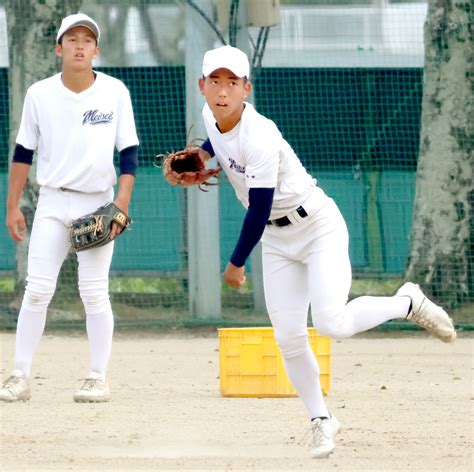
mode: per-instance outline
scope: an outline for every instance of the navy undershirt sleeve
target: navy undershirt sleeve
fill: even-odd
[[[231,263],[237,267],[242,267],[253,249],[257,244],[261,238],[270,215],[273,200],[274,188],[251,188],[249,191],[249,206],[244,219],[239,239],[230,259]]]
[[[208,137],[205,142],[200,147],[209,153],[211,157],[214,157],[215,153],[213,149],[212,145],[209,139]]]
[[[138,153],[139,145],[134,145],[136,146],[131,146],[121,150],[120,153],[120,175],[125,174],[129,174],[135,176],[138,165]]]
[[[26,164],[31,165],[33,161],[33,157],[34,151],[26,148],[19,144],[16,144],[14,151],[14,153],[12,159],[13,162]]]

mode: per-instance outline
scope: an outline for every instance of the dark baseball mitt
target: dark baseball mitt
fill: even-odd
[[[131,224],[132,220],[112,202],[110,202],[91,213],[83,216],[74,220],[69,224],[68,229],[70,243],[73,249],[77,252],[97,247],[102,246],[112,241],[110,236],[113,222],[123,230]]]
[[[179,185],[185,187],[194,185],[198,185],[200,189],[204,191],[201,185],[215,185],[215,183],[209,182],[210,178],[217,177],[222,169],[219,167],[211,169],[206,169],[206,161],[210,159],[209,155],[205,150],[200,147],[195,146],[191,146],[179,151],[170,153],[166,155],[160,155],[156,158],[162,158],[161,166],[163,170],[163,174],[168,183],[172,185]]]

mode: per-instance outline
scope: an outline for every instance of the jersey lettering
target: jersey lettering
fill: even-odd
[[[244,174],[245,172],[245,166],[239,165],[234,159],[230,158],[228,158],[229,162],[229,165],[230,169],[235,170],[236,172]]]
[[[113,111],[107,113],[101,112],[97,110],[89,110],[84,113],[82,125],[89,124],[95,125],[98,124],[102,124],[111,123],[113,120]]]

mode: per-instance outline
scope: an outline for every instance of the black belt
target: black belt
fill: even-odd
[[[273,225],[278,227],[282,227],[290,225],[292,223],[288,217],[289,216],[285,216],[274,220],[268,220],[266,224],[269,225]],[[307,216],[308,216],[308,214],[305,209],[301,206],[299,206],[296,210],[297,213],[303,218]]]
[[[63,187],[60,187],[59,190],[65,192],[81,193],[83,193],[77,190],[67,188]]]

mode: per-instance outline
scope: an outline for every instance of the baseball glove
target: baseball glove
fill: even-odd
[[[162,162],[161,166],[163,170],[163,174],[168,183],[172,185],[179,185],[185,187],[196,185],[202,190],[201,185],[215,185],[215,183],[208,182],[210,178],[218,176],[221,170],[221,167],[210,169],[206,169],[206,162],[210,157],[208,153],[202,148],[195,146],[191,146],[179,151],[170,153],[166,155],[159,155],[158,158],[162,156]]]
[[[112,241],[110,237],[113,222],[123,229],[127,228],[132,222],[130,218],[116,206],[113,202],[109,202],[92,213],[83,216],[74,220],[69,224],[68,229],[70,243],[73,249],[78,252],[97,247],[102,246]]]

